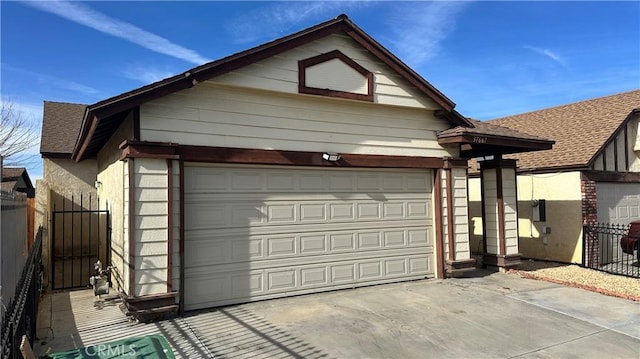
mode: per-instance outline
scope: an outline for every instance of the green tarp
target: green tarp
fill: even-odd
[[[166,339],[161,335],[149,335],[140,337],[133,337],[116,341],[98,344],[82,348],[49,354],[42,358],[48,358],[83,359],[87,358],[98,359],[124,358],[167,359],[174,359],[175,357]]]

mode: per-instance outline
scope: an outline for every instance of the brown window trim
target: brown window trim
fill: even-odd
[[[347,56],[338,50],[334,50],[314,57],[298,61],[298,73],[299,77],[298,88],[299,93],[325,96],[343,98],[370,102],[374,102],[374,78],[373,73],[369,71]],[[329,61],[334,59],[338,59],[362,75],[367,79],[367,95],[348,92],[310,87],[306,86],[306,69],[315,65]]]

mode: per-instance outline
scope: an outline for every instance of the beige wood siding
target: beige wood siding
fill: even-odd
[[[368,154],[442,157],[456,155],[448,152],[437,143],[437,131],[444,130],[448,125],[445,121],[436,119],[431,112],[416,109],[385,106],[344,100],[295,95],[279,94],[274,92],[256,91],[232,87],[202,84],[191,89],[172,94],[141,106],[140,126],[142,139],[148,141],[174,142],[193,145],[269,149]]]
[[[465,168],[454,168],[452,171],[452,181],[453,185],[452,192],[453,196],[454,232],[455,234],[454,239],[455,256],[456,260],[470,259],[469,234],[468,210],[467,189],[467,173]],[[450,239],[448,224],[448,209],[446,183],[446,179],[448,172],[444,171],[442,176],[443,182],[443,212],[444,238],[445,242],[444,249],[447,258],[449,252],[449,248],[448,244]]]
[[[507,168],[502,169],[503,192],[504,214],[506,255],[519,253],[518,248],[518,222],[517,199],[516,177],[516,173],[515,169]]]
[[[431,171],[357,170],[278,167],[215,166],[189,164],[185,169],[185,306],[188,310],[263,299],[366,285],[422,278],[433,275],[433,252],[431,202],[432,180]]]
[[[329,61],[312,66],[305,69],[306,80],[305,85],[310,87],[335,90],[366,95],[368,92],[368,83],[367,78],[349,66],[339,59],[334,59]]]
[[[168,189],[167,162],[163,159],[151,159],[135,158],[134,165],[135,230],[135,280],[136,284],[135,295],[142,295],[162,293],[167,293],[167,265],[168,247],[167,243],[168,233]]]
[[[440,108],[437,105],[387,66],[350,38],[342,35],[332,35],[325,38],[312,42],[213,79],[211,81],[245,87],[291,93],[298,93],[298,61],[336,50],[340,51],[366,69],[374,74],[374,102],[381,104],[412,107],[435,110]],[[339,74],[333,74],[332,78],[336,78]]]

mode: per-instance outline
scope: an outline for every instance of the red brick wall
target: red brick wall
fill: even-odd
[[[597,182],[583,179],[581,181],[582,203],[582,209],[583,225],[588,226],[594,226],[598,224],[597,211],[597,202],[596,183]],[[587,234],[583,233],[583,239],[585,242],[583,247],[584,253],[583,252],[584,263],[583,264],[590,267],[599,267],[599,261],[600,257],[599,250],[599,244],[597,235],[590,236],[588,231]]]

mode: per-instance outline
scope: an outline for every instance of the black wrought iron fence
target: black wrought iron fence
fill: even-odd
[[[26,335],[33,347],[36,331],[36,321],[38,309],[38,304],[41,291],[42,275],[42,226],[38,230],[34,244],[29,254],[20,278],[17,284],[14,297],[9,302],[2,316],[0,336],[1,346],[1,358],[21,358],[20,346],[23,335]]]
[[[640,248],[638,248],[640,239],[629,235],[629,225],[623,225],[602,223],[586,225],[583,228],[583,266],[613,274],[626,276],[640,278]]]

